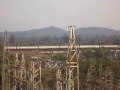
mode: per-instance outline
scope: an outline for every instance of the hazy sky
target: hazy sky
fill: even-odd
[[[3,30],[12,31],[25,30],[41,28],[45,27],[54,26],[67,29],[68,26],[70,25],[74,25],[78,27],[88,27],[92,26],[97,27],[105,27],[120,30],[120,0],[0,0],[0,31],[5,31]]]

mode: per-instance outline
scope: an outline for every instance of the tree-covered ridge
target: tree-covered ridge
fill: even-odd
[[[67,31],[63,29],[55,27],[51,26],[53,27],[48,27],[40,29],[35,29],[27,31],[20,31],[12,32],[8,32],[9,41],[10,45],[63,45],[68,43],[69,31]],[[77,28],[75,31],[76,36],[76,40],[78,44],[120,44],[120,31],[110,29],[106,28],[98,27],[87,27],[85,28]],[[0,32],[0,42],[4,41],[3,40],[4,32]]]
[[[63,45],[68,43],[69,31],[67,31],[63,29],[55,27],[46,27],[48,28],[37,29],[26,31],[20,31],[12,32],[8,32],[8,34],[10,45]],[[120,44],[120,31],[110,29],[106,28],[96,27],[88,27],[84,28],[79,28],[75,30],[76,38],[78,44]],[[4,32],[0,32],[0,42],[2,42],[4,34]]]
[[[22,37],[16,37],[16,36],[12,34],[9,38],[9,45],[18,46],[16,45],[20,46],[24,45],[23,46],[27,45],[25,46],[29,45],[27,46],[40,45],[66,45],[68,44],[69,36],[66,34],[64,34],[64,35],[60,37],[52,36],[36,37],[28,37],[30,38]],[[76,41],[78,45],[119,45],[120,43],[120,35],[116,36],[118,35],[114,36],[116,35],[110,36],[91,36],[87,35],[89,36],[82,36],[84,37],[80,36],[76,36]],[[1,43],[3,40],[3,38],[1,38],[0,41]]]

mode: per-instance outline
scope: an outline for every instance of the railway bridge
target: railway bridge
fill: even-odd
[[[9,46],[5,48],[8,48],[10,50],[11,54],[15,54],[16,52],[28,54],[36,54],[34,55],[41,53],[53,53],[51,54],[60,53],[64,53],[68,52],[68,45],[55,45],[57,46],[53,45],[55,46]],[[108,49],[112,52],[113,52],[116,57],[118,52],[119,54],[120,52],[120,45],[78,45],[76,46],[81,53],[82,50],[91,49],[95,50],[97,48],[103,47]]]
[[[34,50],[47,51],[64,51],[68,49],[68,45],[58,45],[54,46],[10,46],[5,48],[9,48],[9,50]],[[120,45],[77,45],[76,47],[81,50],[84,49],[91,49],[89,48],[94,49],[102,47],[113,50],[118,50],[119,52],[120,48]]]

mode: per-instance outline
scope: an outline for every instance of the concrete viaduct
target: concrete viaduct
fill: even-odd
[[[24,52],[22,53],[26,52],[31,53],[35,51],[36,52],[40,51],[38,52],[43,53],[52,53],[50,52],[55,53],[66,52],[68,50],[68,46],[66,45],[57,46],[59,45],[55,46],[10,46],[5,48],[9,48],[10,51],[15,53],[16,52]],[[114,52],[120,52],[120,45],[79,45],[77,46],[80,51],[82,50],[89,49],[93,49],[93,50],[97,48],[103,47],[108,49]]]
[[[9,50],[35,50],[48,51],[59,51],[57,50],[61,51],[64,51],[68,49],[68,45],[60,45],[62,46],[57,45],[55,46],[10,46],[5,48],[9,48]],[[120,45],[78,45],[77,48],[80,49],[94,49],[102,47],[113,50],[115,49],[116,50],[120,50]]]

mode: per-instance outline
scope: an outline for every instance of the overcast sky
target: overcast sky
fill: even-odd
[[[0,0],[0,31],[5,31],[3,30],[12,31],[20,31],[32,29],[36,29],[45,27],[54,26],[66,29],[70,25],[74,25],[78,27],[105,27],[113,29],[120,30],[120,0]]]

